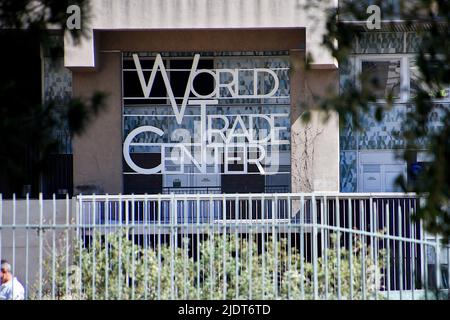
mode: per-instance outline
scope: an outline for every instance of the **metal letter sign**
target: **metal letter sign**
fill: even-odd
[[[281,145],[289,144],[289,140],[280,140],[280,133],[288,128],[275,125],[278,117],[287,117],[287,114],[254,114],[246,116],[247,123],[240,114],[231,119],[221,114],[211,114],[207,112],[207,108],[212,106],[216,107],[219,103],[219,99],[262,99],[275,98],[280,84],[277,74],[271,69],[263,68],[245,69],[245,72],[253,72],[253,94],[240,95],[239,90],[239,79],[240,69],[197,69],[200,58],[199,54],[195,54],[189,73],[188,80],[179,106],[173,92],[167,71],[160,54],[157,55],[148,81],[145,77],[138,55],[133,53],[134,62],[144,98],[150,97],[157,73],[160,72],[177,124],[182,125],[187,106],[200,108],[199,138],[193,144],[190,139],[183,138],[181,142],[173,143],[160,143],[161,153],[161,163],[154,168],[141,168],[132,159],[130,153],[130,146],[149,146],[155,144],[145,143],[134,143],[133,141],[138,135],[146,133],[162,136],[166,133],[154,126],[143,126],[136,128],[129,133],[124,142],[123,151],[125,161],[133,171],[139,174],[182,174],[184,166],[190,164],[195,166],[199,173],[207,173],[207,166],[215,168],[216,172],[220,174],[220,165],[224,164],[224,173],[229,173],[229,163],[241,163],[244,170],[237,172],[232,170],[232,174],[247,174],[248,165],[255,165],[258,169],[260,174],[277,174],[279,166],[279,149]],[[198,92],[194,85],[195,78],[201,74],[209,74],[214,81],[214,86],[212,92],[203,95]],[[260,77],[268,77],[272,86],[269,93],[264,93],[258,86]],[[268,129],[255,131],[254,124],[258,121],[265,121]],[[166,161],[178,164],[179,170],[175,171],[167,169],[165,165]],[[183,137],[186,130],[180,128],[171,133],[171,137],[178,136]],[[221,75],[227,75],[228,80],[221,82]]]

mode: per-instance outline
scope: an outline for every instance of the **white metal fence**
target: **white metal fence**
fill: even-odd
[[[27,298],[32,299],[431,299],[448,296],[449,248],[433,237],[427,237],[420,222],[410,219],[421,201],[412,194],[346,194],[338,193],[294,194],[280,194],[91,195],[62,200],[15,200],[0,200],[0,257],[9,260],[15,273],[25,286]]]

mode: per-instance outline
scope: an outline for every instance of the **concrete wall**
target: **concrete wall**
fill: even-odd
[[[96,91],[101,91],[107,94],[106,108],[87,128],[83,135],[73,138],[74,188],[75,193],[122,193],[122,116],[121,93],[121,53],[99,53],[99,66],[97,72],[73,72],[73,95],[78,98],[89,98]]]
[[[317,97],[324,97],[332,92],[336,92],[338,88],[339,75],[337,70],[310,70],[305,73],[306,78],[305,82],[306,86],[304,94],[304,99],[308,108],[312,110],[311,123],[299,125],[304,129],[308,128],[310,136],[315,142],[308,146],[311,156],[313,184],[311,191],[339,191],[339,117],[337,113],[331,113],[328,121],[326,121],[324,112],[317,110]],[[310,190],[301,190],[305,192]],[[305,147],[303,142],[303,149]]]
[[[336,0],[328,0],[314,1],[316,7],[310,11],[305,6],[313,3],[309,0],[195,0],[191,1],[175,0],[131,0],[127,1],[107,0],[92,0],[92,9],[89,15],[89,29],[83,31],[88,37],[82,39],[81,44],[75,44],[68,34],[65,39],[65,66],[73,68],[93,68],[97,66],[95,51],[96,46],[94,36],[95,30],[145,30],[228,29],[267,29],[306,28],[307,52],[312,54],[315,60],[314,64],[319,68],[335,67],[336,63],[327,50],[323,49],[321,45],[322,36],[325,30],[326,9],[338,6]]]
[[[37,284],[40,263],[39,254],[40,250],[39,243],[40,243],[37,228],[31,228],[27,231],[25,227],[27,220],[27,205],[25,200],[20,200],[16,201],[15,233],[9,225],[13,224],[14,219],[13,200],[2,200],[1,221],[2,229],[0,234],[1,244],[0,246],[1,250],[0,254],[1,258],[8,260],[13,267],[13,272],[20,282],[30,290]],[[56,200],[55,205],[55,223],[61,225],[74,221],[75,217],[75,202],[70,199],[68,207],[65,200]],[[46,229],[42,234],[42,250],[43,260],[51,261],[51,255],[53,243],[53,230]],[[60,228],[55,231],[56,254],[65,252],[66,238],[72,244],[73,235],[72,231],[67,233]],[[29,200],[29,225],[39,225],[40,215],[39,200]],[[53,204],[52,200],[43,200],[43,225],[53,224]],[[28,265],[28,283],[26,281],[26,269]],[[27,233],[28,235],[28,264],[27,263]],[[44,267],[43,275],[48,274]],[[15,238],[15,247],[13,245]]]
[[[314,69],[306,71],[304,67],[305,51],[293,49],[290,53],[291,59],[291,188],[292,192],[333,191],[339,191],[339,116],[335,113],[331,113],[329,119],[325,121],[323,112],[317,109],[316,98],[323,97],[332,92],[338,91],[338,71],[334,69]],[[306,113],[310,113],[310,122],[301,121]]]

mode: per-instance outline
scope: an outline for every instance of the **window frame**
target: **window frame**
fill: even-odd
[[[394,103],[405,103],[409,100],[410,96],[410,78],[409,61],[412,54],[362,54],[360,55],[355,55],[355,61],[356,81],[358,88],[361,88],[361,83],[358,78],[362,71],[362,63],[366,61],[373,62],[382,62],[396,60],[400,60],[400,85],[399,98],[394,99]],[[386,99],[377,99],[376,103],[386,103]]]

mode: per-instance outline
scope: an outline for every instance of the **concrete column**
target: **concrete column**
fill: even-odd
[[[290,50],[291,62],[291,188],[292,192],[333,191],[339,191],[339,119],[337,114],[333,113],[325,123],[322,111],[316,110],[315,97],[323,97],[334,90],[338,90],[338,73],[336,69],[314,69],[304,70],[305,52],[301,50]],[[301,120],[308,112],[310,116],[310,121],[306,123]]]
[[[73,96],[87,99],[96,91],[101,91],[107,93],[106,109],[88,125],[87,129],[81,136],[73,138],[74,172],[74,189],[75,193],[95,192],[100,193],[111,193],[116,194],[122,192],[122,115],[121,92],[121,52],[99,53],[99,68],[93,72],[85,72],[77,71],[73,72]]]

